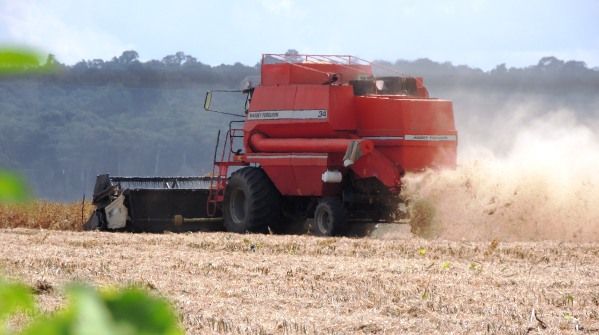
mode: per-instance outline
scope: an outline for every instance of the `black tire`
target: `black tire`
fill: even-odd
[[[334,197],[328,197],[320,199],[316,207],[314,217],[313,233],[318,236],[331,236],[343,234],[347,228],[347,214],[342,202],[341,199]]]
[[[227,231],[239,233],[254,232],[266,232],[269,226],[273,226],[277,224],[280,219],[280,195],[268,177],[262,169],[254,167],[245,167],[233,173],[230,178],[227,185],[223,204],[224,224]]]

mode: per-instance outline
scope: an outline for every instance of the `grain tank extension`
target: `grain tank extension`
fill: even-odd
[[[132,187],[122,187],[128,180],[123,177],[98,176],[94,198],[97,209],[87,226],[94,227],[139,230],[180,230],[190,223],[199,224],[222,220],[226,229],[235,232],[262,232],[279,227],[291,220],[313,218],[313,232],[319,235],[343,234],[349,220],[359,219],[393,222],[399,215],[401,181],[406,172],[417,172],[429,168],[455,167],[456,161],[457,135],[450,101],[431,98],[421,78],[394,76],[374,77],[371,63],[352,56],[309,55],[280,55],[266,54],[262,59],[260,84],[242,91],[248,98],[243,122],[232,122],[221,147],[215,153],[213,174],[208,177],[150,177],[146,182],[155,186],[143,188],[144,178],[134,177],[129,182],[139,182]],[[205,108],[210,111],[212,94],[207,92]],[[234,147],[236,138],[244,143],[238,148]],[[149,215],[144,209],[161,212]]]

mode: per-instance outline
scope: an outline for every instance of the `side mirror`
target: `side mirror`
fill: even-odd
[[[205,111],[217,113],[234,116],[239,117],[245,117],[245,115],[243,115],[232,113],[224,112],[216,110],[211,109],[212,99],[212,93],[215,92],[241,92],[238,90],[216,90],[212,91],[207,91],[205,96],[204,107]]]
[[[204,107],[205,111],[213,111],[209,108],[211,108],[212,96],[212,91],[207,91],[205,96]]]

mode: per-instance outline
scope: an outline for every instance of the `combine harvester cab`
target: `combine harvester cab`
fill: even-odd
[[[267,54],[262,57],[261,84],[242,91],[249,96],[242,129],[230,128],[219,154],[215,153],[212,177],[184,177],[203,179],[205,187],[191,187],[185,191],[168,189],[150,191],[142,188],[129,189],[121,187],[124,181],[104,176],[104,187],[112,190],[111,197],[96,201],[102,193],[100,176],[97,183],[94,201],[98,209],[94,215],[96,222],[89,225],[110,228],[109,217],[121,223],[111,226],[135,230],[177,230],[171,227],[187,227],[184,222],[199,223],[222,219],[226,230],[236,232],[262,232],[278,228],[291,220],[313,218],[312,231],[318,235],[344,234],[348,220],[366,220],[378,222],[393,222],[399,217],[401,178],[407,172],[416,172],[431,168],[455,167],[456,161],[457,137],[451,101],[430,98],[421,78],[396,76],[374,77],[372,64],[352,56],[310,55],[283,55]],[[233,150],[234,138],[243,138],[243,150]],[[205,109],[210,110],[212,95],[210,91],[206,94]],[[152,193],[160,193],[160,206],[150,204],[156,199]],[[163,208],[160,214],[142,212],[158,208]],[[155,222],[171,222],[158,228]],[[164,183],[166,178],[155,178],[156,183]]]

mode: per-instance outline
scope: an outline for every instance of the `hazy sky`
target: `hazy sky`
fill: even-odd
[[[109,59],[127,49],[137,50],[143,60],[154,59],[179,51],[195,56],[199,61],[213,65],[239,61],[246,64],[255,64],[263,52],[283,52],[292,47],[304,53],[331,53],[352,54],[368,59],[413,59],[426,57],[438,61],[446,61],[489,69],[502,62],[510,66],[535,65],[541,56],[554,55],[560,58],[581,60],[593,67],[599,66],[599,0],[494,0],[427,1],[423,0],[372,1],[280,0],[173,0],[165,1],[143,0],[0,0],[0,43],[17,43],[35,46],[44,51],[56,54],[60,61],[69,63],[96,58]]]

